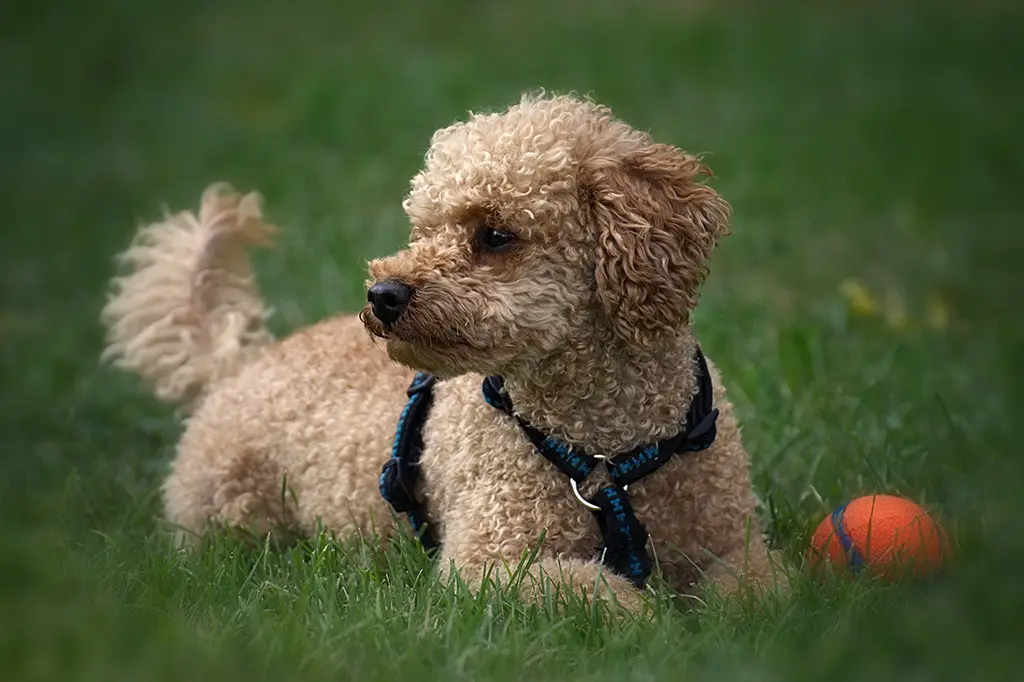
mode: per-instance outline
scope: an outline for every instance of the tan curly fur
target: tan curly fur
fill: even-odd
[[[518,412],[542,430],[591,452],[611,454],[676,434],[696,389],[695,341],[689,322],[711,254],[727,227],[730,207],[700,179],[709,172],[698,159],[630,127],[600,105],[573,97],[530,94],[503,113],[478,114],[437,132],[404,205],[412,226],[408,249],[370,264],[371,281],[399,279],[414,289],[408,310],[391,325],[383,325],[367,307],[356,317],[340,316],[298,331],[254,357],[236,343],[238,373],[206,372],[213,386],[188,423],[164,489],[168,519],[198,536],[212,523],[264,533],[280,529],[308,535],[321,524],[337,534],[394,533],[393,516],[376,489],[414,368],[441,377],[424,434],[422,496],[441,542],[441,565],[475,586],[492,565],[514,565],[545,536],[524,593],[530,599],[543,579],[553,579],[587,595],[597,590],[635,612],[642,602],[639,591],[595,562],[600,536],[594,517],[575,500],[565,477],[537,453],[513,420],[486,404],[479,391],[483,374],[501,374]],[[636,513],[647,526],[663,577],[678,590],[691,591],[702,576],[728,592],[740,584],[773,584],[773,563],[758,529],[746,454],[721,378],[713,367],[719,432],[710,450],[680,456],[630,489]],[[112,305],[121,318],[155,319],[160,303],[195,285],[195,268],[182,267],[174,277],[124,279]],[[138,341],[130,369],[160,378],[159,346]],[[480,235],[491,228],[515,236],[508,249],[497,252],[481,247]],[[217,316],[182,317],[190,340],[198,329],[215,336]],[[244,315],[256,310],[244,296],[217,308]],[[195,351],[194,361],[206,363],[207,347],[191,343],[172,349]],[[162,246],[170,252],[187,252],[185,232]],[[138,336],[115,333],[115,350]],[[247,273],[247,266],[234,260],[234,272]]]
[[[268,245],[275,228],[263,222],[259,196],[252,194],[242,196],[225,184],[215,184],[204,193],[198,216],[187,211],[167,216],[165,220],[140,229],[130,247],[118,257],[118,262],[130,272],[113,280],[111,295],[100,316],[109,333],[103,358],[152,382],[158,398],[169,402],[189,404],[217,380],[230,375],[273,339],[263,324],[271,312],[262,303],[244,249],[253,245]]]

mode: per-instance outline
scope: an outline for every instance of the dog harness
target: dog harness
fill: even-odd
[[[614,456],[592,454],[546,435],[515,412],[501,377],[489,376],[482,383],[483,396],[487,403],[515,420],[538,452],[569,478],[572,489],[577,499],[593,513],[602,535],[601,560],[608,567],[628,579],[640,589],[645,585],[652,569],[652,562],[646,548],[648,537],[646,527],[635,515],[627,487],[665,465],[676,453],[706,450],[715,440],[718,411],[713,405],[713,388],[706,360],[698,347],[696,353],[698,390],[692,401],[682,428],[676,435],[656,443],[641,446]],[[419,461],[423,448],[422,428],[426,421],[432,401],[435,379],[431,374],[419,373],[407,390],[408,401],[399,420],[391,457],[384,465],[379,482],[381,494],[396,512],[407,514],[414,531],[427,551],[431,553],[439,544],[427,523],[426,507],[415,495],[419,474]],[[610,482],[588,500],[579,493],[579,486],[601,463],[605,464]]]

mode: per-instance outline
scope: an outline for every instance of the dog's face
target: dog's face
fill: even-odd
[[[390,357],[413,368],[449,376],[467,372],[500,373],[517,362],[527,362],[580,345],[580,338],[602,338],[608,343],[647,344],[666,331],[686,325],[706,270],[706,261],[726,226],[729,208],[711,189],[695,181],[705,170],[697,159],[669,146],[653,144],[647,136],[614,119],[605,108],[569,97],[527,98],[503,114],[480,115],[435,133],[423,172],[415,176],[404,206],[412,225],[409,247],[391,257],[371,262],[368,303],[361,316],[370,333],[386,339]]]

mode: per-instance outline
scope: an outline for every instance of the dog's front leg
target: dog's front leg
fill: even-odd
[[[582,599],[591,604],[596,597],[613,611],[618,610],[638,615],[643,611],[644,599],[642,593],[627,580],[598,562],[571,558],[544,557],[527,560],[520,558],[529,554],[525,552],[516,558],[446,555],[442,559],[442,573],[449,578],[455,578],[475,594],[482,589],[511,589],[523,602],[539,604],[552,603],[561,610],[575,599]]]
[[[548,557],[539,560],[530,566],[528,574],[521,584],[520,593],[523,599],[539,603],[547,600],[548,595],[560,596],[573,594],[589,602],[596,598],[614,608],[622,609],[634,615],[640,615],[643,609],[644,601],[642,593],[628,580],[597,561]]]

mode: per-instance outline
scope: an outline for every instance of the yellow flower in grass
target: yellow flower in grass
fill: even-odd
[[[839,291],[846,302],[848,311],[860,317],[880,317],[888,328],[895,331],[904,331],[925,326],[938,330],[946,329],[950,325],[951,309],[947,301],[939,296],[930,297],[923,315],[923,319],[911,318],[908,313],[906,303],[902,295],[894,290],[887,291],[882,302],[862,283],[854,279],[847,279],[840,284]]]
[[[878,314],[879,309],[879,305],[877,300],[871,292],[861,283],[852,279],[847,279],[840,284],[839,290],[847,302],[848,309],[858,315],[866,317],[872,317]]]

